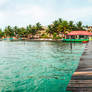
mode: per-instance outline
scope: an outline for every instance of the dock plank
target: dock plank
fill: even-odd
[[[73,72],[75,73],[73,74],[71,79],[68,85],[67,90],[67,91],[76,92],[92,92],[92,42],[90,41],[86,46],[83,54],[80,59],[80,62],[78,67],[76,71],[77,72]]]

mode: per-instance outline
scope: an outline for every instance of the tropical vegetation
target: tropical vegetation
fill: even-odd
[[[45,29],[43,27],[39,22],[34,25],[29,25],[26,27],[21,27],[13,26],[15,27],[8,26],[3,29],[5,30],[0,29],[0,37],[5,37],[3,38],[10,37],[14,37],[19,38],[23,37],[27,38],[29,34],[33,37],[32,38],[34,38],[34,36],[38,34],[39,33],[40,35],[40,32],[38,31],[45,30],[45,32],[46,33],[41,34],[40,37],[47,38],[48,38],[48,36],[55,39],[60,39],[64,33],[65,34],[66,34],[72,31],[73,30],[84,30],[89,26],[84,26],[81,21],[79,21],[76,23],[75,23],[72,21],[67,21],[60,18],[59,19],[54,21],[52,24],[48,25],[49,26]]]

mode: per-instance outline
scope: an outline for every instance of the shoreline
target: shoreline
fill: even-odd
[[[10,39],[6,40],[1,39],[0,41],[61,41],[62,43],[62,39],[18,39],[8,40]]]
[[[80,61],[77,69],[72,76],[72,77],[67,87],[67,91],[78,92],[92,92],[92,57],[91,53],[92,55],[92,50],[91,45],[92,47],[92,43],[90,40],[90,42],[86,44],[84,51],[80,59]]]

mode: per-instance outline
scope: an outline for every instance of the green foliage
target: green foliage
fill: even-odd
[[[53,39],[56,39],[57,35],[57,33],[54,33],[53,35]]]
[[[56,34],[58,33],[54,33],[53,35],[53,39],[61,39],[61,37]]]
[[[6,36],[10,36],[10,37],[14,36],[14,30],[9,26],[7,27],[6,27],[4,31],[5,35]]]
[[[53,39],[59,39],[59,37],[60,39],[59,34],[66,33],[67,33],[73,30],[84,30],[88,28],[88,26],[83,26],[81,21],[78,21],[75,25],[73,21],[67,21],[60,18],[59,19],[54,21],[51,25],[48,25],[48,27],[46,31],[46,34],[44,34],[40,37],[44,38],[48,38],[48,35],[47,34],[51,35],[51,38],[53,35]],[[19,38],[22,37],[26,37],[30,34],[31,34],[33,39],[34,37],[34,35],[38,34],[42,34],[38,31],[43,30],[43,28],[42,26],[39,22],[34,25],[28,25],[25,29],[24,27],[20,27],[20,28],[16,26],[15,27],[7,26],[4,30],[3,32],[0,28],[0,37],[4,37],[2,36],[7,37],[13,37],[14,36]]]
[[[74,23],[73,21],[69,21],[69,22],[65,20],[62,20],[60,17],[59,19],[54,21],[53,24],[49,25],[48,26],[47,33],[54,35],[55,35],[56,32],[57,34],[57,35],[61,33],[64,33],[69,32],[73,30],[85,30],[83,26],[81,21],[80,21],[75,24]],[[86,28],[87,28],[87,27],[86,26]]]
[[[35,26],[36,30],[42,30],[42,27],[40,23],[39,22],[35,24],[37,25]]]
[[[36,34],[38,30],[42,30],[42,27],[40,23],[38,21],[38,24],[37,22],[35,26],[29,25],[25,28],[23,27],[18,28],[16,25],[15,27],[7,26],[4,30],[4,32],[1,31],[3,30],[0,30],[0,36],[10,37],[14,37],[13,36],[20,38],[18,37],[27,37],[29,33],[30,34],[35,35]],[[1,36],[1,34],[2,34],[2,35]]]
[[[59,37],[59,36],[54,39],[62,39],[62,37]]]
[[[78,22],[77,23],[77,29],[79,30],[83,30],[82,22],[80,21]]]
[[[47,34],[43,34],[42,33],[41,38],[49,38]]]
[[[4,36],[4,32],[2,32],[1,28],[0,30],[0,38]]]

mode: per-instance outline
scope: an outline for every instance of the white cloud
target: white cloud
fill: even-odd
[[[92,0],[86,0],[90,3],[92,3]]]
[[[70,8],[66,9],[61,13],[58,14],[65,19],[77,21],[81,20],[84,21],[86,20],[87,22],[87,19],[91,18],[92,14],[91,11],[92,13],[92,7],[86,7],[82,8]]]
[[[18,7],[14,9],[16,10],[6,10],[1,12],[0,14],[0,18],[2,22],[1,24],[6,25],[4,26],[10,25],[14,26],[15,25],[22,26],[30,24],[33,24],[39,21],[39,22],[43,23],[46,19],[46,18],[48,15],[48,10],[44,9],[46,8],[43,9],[42,7],[35,5],[32,6],[28,5],[23,5],[21,6],[15,6]]]
[[[10,8],[2,10],[1,12],[0,10],[0,21],[1,21],[0,25],[4,25],[5,26],[10,25],[14,25],[23,26],[29,24],[33,24],[39,21],[40,22],[43,24],[48,25],[46,24],[50,24],[50,23],[58,18],[63,18],[68,20],[72,20],[76,21],[80,20],[87,21],[89,22],[92,15],[92,7],[86,6],[83,8],[84,7],[80,8],[82,7],[78,8],[79,7],[75,8],[72,8],[72,5],[70,9],[68,5],[67,7],[69,8],[63,7],[62,5],[58,8],[57,9],[58,3],[56,7],[55,4],[56,6],[55,2],[52,2],[53,0],[51,0],[47,6],[47,4],[43,5],[39,4],[27,3],[26,1],[26,4],[22,3],[19,3],[15,4],[15,7],[14,5],[10,6]],[[2,5],[8,2],[9,1],[11,0],[0,0],[0,5]],[[42,0],[39,1],[42,2]],[[92,0],[88,0],[91,1],[92,1]],[[54,5],[52,4],[54,3]],[[57,0],[54,0],[55,1]],[[47,2],[48,4],[48,1]]]
[[[0,6],[1,6],[8,2],[10,0],[0,0]]]
[[[29,16],[35,18],[41,19],[42,20],[46,15],[47,17],[47,13],[46,10],[41,8],[42,7],[36,6],[31,6],[33,7],[28,7],[18,11],[17,14],[20,16],[25,16],[23,17]]]

